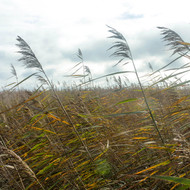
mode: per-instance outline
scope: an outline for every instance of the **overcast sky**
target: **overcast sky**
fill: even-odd
[[[62,82],[67,79],[63,76],[73,73],[68,71],[80,61],[76,55],[79,47],[82,50],[85,64],[90,68],[93,77],[101,76],[115,71],[125,69],[120,66],[115,68],[111,67],[118,61],[108,56],[112,53],[106,50],[112,45],[113,40],[107,38],[109,35],[107,25],[114,27],[124,35],[127,40],[132,52],[138,71],[142,73],[149,70],[147,62],[150,62],[155,70],[171,61],[171,52],[167,52],[167,49],[161,39],[160,32],[156,27],[159,26],[165,26],[177,32],[186,41],[190,42],[190,37],[189,0],[183,0],[178,1],[168,0],[161,0],[157,1],[149,0],[0,0],[0,87],[9,84],[15,80],[11,78],[10,65],[13,64],[17,71],[17,73],[20,81],[32,73],[33,71],[24,68],[22,63],[17,61],[20,56],[16,53],[19,49],[15,46],[17,35],[21,36],[31,47],[49,76],[51,80]],[[34,86],[38,83],[33,80]]]

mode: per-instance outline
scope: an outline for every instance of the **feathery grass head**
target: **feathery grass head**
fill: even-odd
[[[119,32],[115,29],[109,26],[108,25],[109,29],[108,31],[114,35],[108,37],[108,38],[112,38],[117,40],[118,41],[114,42],[113,46],[112,46],[107,50],[110,50],[114,48],[116,48],[116,49],[112,55],[110,56],[122,57],[115,66],[119,64],[121,62],[126,58],[130,59],[131,61],[132,59],[132,57],[130,49],[128,44],[124,36]]]
[[[37,73],[32,74],[31,76],[35,75],[40,82],[43,83],[47,83],[47,78],[45,73],[41,64],[37,58],[29,45],[19,36],[17,38],[18,44],[16,44],[20,49],[21,50],[17,52],[23,56],[17,61],[23,61],[25,67],[28,68],[36,68],[37,70],[45,75],[45,78],[39,74]]]
[[[14,77],[15,76],[17,79],[17,73],[15,67],[14,68],[13,64],[11,64],[11,75],[12,73]]]
[[[16,78],[17,84],[18,82],[18,76],[15,68],[13,64],[11,64],[11,74]]]
[[[83,55],[81,49],[79,47],[78,52],[78,54],[77,55],[82,62],[83,60]]]
[[[185,45],[183,40],[177,33],[172,30],[165,27],[156,27],[161,30],[161,34],[163,37],[163,41],[166,41],[167,42],[166,46],[170,46],[170,50],[174,50],[173,51],[172,55],[177,54],[175,53],[182,54],[180,53],[185,54],[190,51],[189,47],[186,45]]]
[[[20,49],[21,50],[17,52],[22,54],[22,56],[19,60],[19,61],[23,61],[24,62],[24,66],[27,68],[37,68],[41,73],[42,71],[43,70],[41,65],[34,53],[28,44],[19,36],[17,38],[18,44],[16,44]]]
[[[90,68],[88,66],[84,66],[84,69],[87,74],[91,74]]]

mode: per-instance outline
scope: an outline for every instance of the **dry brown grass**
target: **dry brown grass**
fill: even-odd
[[[2,187],[6,184],[11,186],[14,181],[19,185],[17,189],[24,188],[34,189],[41,184],[44,189],[100,189],[104,187],[111,189],[127,189],[132,187],[136,189],[151,188],[156,187],[159,183],[159,189],[172,187],[172,184],[164,183],[161,184],[157,181],[148,177],[155,174],[160,175],[173,175],[189,177],[189,128],[184,126],[189,124],[188,114],[189,115],[188,107],[189,97],[184,95],[182,90],[177,93],[155,89],[147,91],[147,96],[162,134],[166,142],[166,147],[163,146],[154,128],[153,127],[140,92],[136,89],[125,89],[117,91],[102,89],[103,90],[72,91],[76,93],[64,91],[57,92],[71,117],[80,135],[92,157],[93,161],[88,158],[86,151],[76,136],[66,118],[57,104],[48,92],[34,94],[23,92],[25,99],[21,98],[21,102],[25,101],[26,103],[19,104],[15,98],[9,99],[10,105],[5,107],[6,102],[1,102],[1,110],[8,110],[3,113],[1,124],[1,137],[4,143],[9,149],[1,146],[1,155],[6,155],[8,159],[3,156],[1,156],[4,165],[9,167],[2,167],[3,175],[3,179],[7,179],[8,175],[12,176]],[[134,99],[136,96],[136,100],[120,104],[116,104],[126,99]],[[168,158],[167,152],[172,156]],[[15,91],[14,96],[19,96]],[[160,90],[160,96],[157,95]]]
[[[113,54],[121,58],[117,64],[121,64],[124,59],[129,59],[133,65],[134,71],[128,71],[113,73],[97,78],[112,77],[119,74],[135,73],[139,85],[124,86],[120,78],[114,78],[116,86],[107,88],[94,88],[91,72],[88,72],[91,81],[87,82],[84,75],[87,71],[83,70],[83,81],[86,88],[71,88],[63,90],[56,89],[55,85],[50,81],[41,64],[30,47],[21,37],[17,38],[22,60],[26,68],[32,68],[38,71],[18,83],[16,69],[12,66],[12,73],[16,78],[17,82],[16,87],[29,78],[36,76],[39,81],[48,85],[48,90],[25,91],[20,89],[11,91],[4,91],[0,93],[0,189],[45,189],[49,190],[64,189],[95,189],[108,190],[116,189],[120,190],[131,189],[154,189],[158,190],[179,188],[184,189],[189,188],[190,172],[189,168],[190,144],[190,111],[190,89],[186,85],[189,81],[182,82],[179,77],[188,71],[189,62],[171,72],[164,78],[159,76],[161,71],[182,57],[188,58],[189,44],[183,41],[179,35],[170,29],[159,27],[162,31],[163,39],[168,42],[174,54],[179,55],[176,59],[149,75],[154,84],[144,88],[139,77],[129,46],[123,35],[113,28],[109,27],[113,39],[118,39],[110,49],[117,48]],[[80,50],[78,55],[82,62],[78,63],[84,68],[82,53]]]

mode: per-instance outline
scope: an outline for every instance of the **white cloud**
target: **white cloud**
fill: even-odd
[[[54,71],[55,79],[60,72],[63,64],[66,69],[69,65],[71,67],[77,63],[73,61],[72,57],[79,47],[82,49],[87,61],[92,65],[95,75],[100,74],[100,69],[96,69],[96,61],[101,62],[101,74],[105,72],[108,64],[107,59],[101,61],[103,54],[104,44],[101,49],[99,45],[105,41],[105,48],[112,41],[105,38],[109,35],[107,31],[106,24],[114,27],[125,35],[133,51],[135,56],[138,52],[138,58],[142,64],[147,58],[143,58],[143,53],[149,56],[148,52],[155,53],[151,48],[151,42],[153,48],[158,47],[152,43],[157,43],[160,39],[159,32],[155,27],[162,26],[170,27],[180,32],[188,42],[188,36],[189,32],[183,30],[189,30],[189,0],[181,0],[180,2],[168,0],[162,0],[158,1],[146,0],[141,1],[137,0],[130,1],[128,0],[98,0],[94,1],[86,0],[10,0],[1,0],[0,5],[0,21],[1,25],[0,36],[0,50],[3,54],[0,54],[0,65],[4,70],[0,74],[1,85],[3,82],[3,77],[5,72],[9,72],[9,67],[10,63],[14,63],[16,68],[23,74],[24,70],[20,68],[21,63],[17,63],[16,60],[19,56],[14,53],[17,49],[14,45],[16,42],[16,36],[19,35],[29,43],[39,59],[45,67],[49,68],[52,63],[58,69]],[[162,57],[161,53],[157,53],[158,56]],[[158,38],[155,40],[151,37]],[[71,57],[68,62],[69,55]],[[152,41],[149,41],[149,36]],[[139,50],[138,47],[143,49]]]

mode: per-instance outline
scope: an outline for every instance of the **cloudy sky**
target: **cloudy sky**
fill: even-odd
[[[107,25],[114,27],[124,35],[128,42],[132,52],[138,70],[142,75],[145,71],[149,71],[148,64],[149,61],[155,70],[166,64],[173,58],[168,56],[172,54],[168,52],[161,39],[160,32],[156,27],[159,26],[165,26],[177,32],[186,41],[190,41],[189,30],[190,32],[189,4],[188,0],[175,1],[171,0],[161,0],[157,1],[149,0],[0,0],[0,87],[7,85],[16,80],[12,77],[10,65],[13,64],[17,72],[20,82],[34,71],[24,68],[22,63],[17,61],[20,56],[17,52],[19,47],[15,47],[17,35],[21,36],[31,47],[46,71],[51,80],[61,82],[69,80],[64,76],[72,73],[71,68],[79,62],[79,60],[76,55],[79,47],[82,50],[85,64],[90,68],[93,77],[96,77],[111,73],[117,70],[130,69],[119,66],[114,68],[112,66],[118,61],[109,56],[111,52],[106,50],[112,45],[112,40],[107,38],[109,35]],[[25,83],[35,86],[38,82],[33,80]]]

